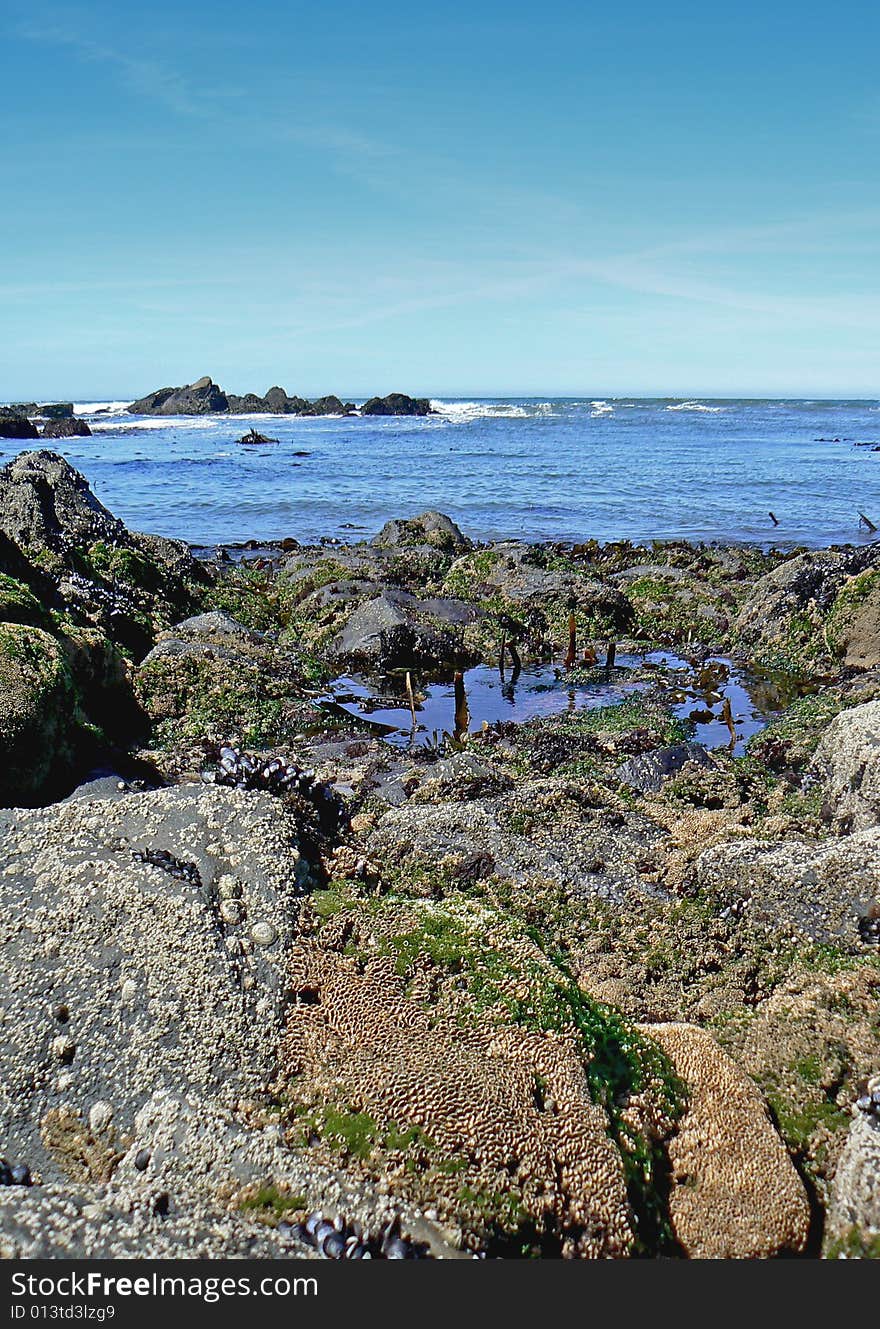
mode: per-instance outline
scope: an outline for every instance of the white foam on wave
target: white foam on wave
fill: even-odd
[[[172,427],[176,429],[204,430],[215,426],[224,417],[210,416],[175,416],[147,417],[122,413],[118,416],[106,418],[99,416],[91,423],[92,432],[135,432],[166,429]]]
[[[447,401],[431,399],[431,406],[435,412],[455,422],[463,422],[483,418],[526,418],[529,414],[528,410],[522,406],[507,402],[455,401]]]
[[[614,407],[605,400],[596,400],[591,402],[591,418],[604,417],[604,416],[613,415]]]
[[[74,404],[74,416],[90,416],[98,413],[112,415],[117,415],[125,413],[130,402],[126,401],[113,401],[79,402]]]
[[[706,405],[698,401],[686,401],[675,404],[668,405],[666,409],[670,411],[687,411],[707,413],[720,413],[723,409],[722,407]]]

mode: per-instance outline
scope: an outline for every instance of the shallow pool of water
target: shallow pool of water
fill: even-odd
[[[521,723],[534,718],[618,704],[657,683],[662,684],[675,713],[693,726],[693,738],[710,749],[725,748],[739,755],[749,740],[792,701],[798,692],[776,679],[746,670],[724,657],[713,657],[701,662],[688,661],[667,650],[644,655],[618,654],[615,668],[606,680],[599,669],[589,682],[574,682],[555,664],[532,665],[517,671],[482,665],[466,670],[457,686],[453,678],[414,685],[415,718],[411,710],[404,675],[388,677],[379,693],[362,678],[344,675],[331,685],[329,702],[373,728],[396,747],[428,745],[446,734],[458,736],[501,721]]]

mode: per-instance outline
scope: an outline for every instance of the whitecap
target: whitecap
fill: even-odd
[[[529,414],[528,410],[522,406],[509,402],[451,401],[432,400],[431,405],[434,411],[454,422],[463,422],[483,418],[526,418]]]
[[[666,409],[670,411],[687,411],[709,413],[718,413],[722,411],[723,407],[713,406],[708,406],[698,401],[686,401],[675,404],[668,405]]]

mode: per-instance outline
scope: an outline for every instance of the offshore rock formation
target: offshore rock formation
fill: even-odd
[[[179,415],[224,414],[241,415],[266,413],[304,416],[353,415],[359,412],[356,406],[332,394],[310,401],[299,396],[289,396],[283,388],[274,385],[263,397],[251,392],[241,396],[225,392],[207,376],[190,385],[160,388],[131,403],[127,409],[131,414],[167,416]],[[424,416],[432,413],[430,401],[392,392],[383,398],[371,397],[360,410],[360,414],[370,416]]]

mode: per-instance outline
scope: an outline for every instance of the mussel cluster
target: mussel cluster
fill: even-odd
[[[358,1223],[348,1223],[342,1216],[331,1222],[321,1211],[314,1211],[301,1223],[279,1222],[277,1232],[284,1238],[296,1239],[311,1247],[325,1258],[336,1260],[367,1259],[416,1259],[427,1258],[427,1248],[401,1235],[397,1217],[387,1224],[374,1236],[365,1233]]]
[[[30,1169],[26,1163],[11,1164],[4,1158],[0,1156],[0,1186],[15,1186],[28,1187],[32,1185],[32,1179]]]
[[[876,1121],[880,1121],[880,1075],[875,1075],[868,1079],[865,1090],[856,1101],[856,1106],[858,1110]]]
[[[175,879],[197,887],[201,887],[201,879],[197,864],[181,860],[172,855],[169,851],[160,849],[133,850],[133,858],[139,862],[159,867]]]
[[[335,828],[346,820],[345,804],[331,785],[317,780],[315,771],[302,768],[277,756],[265,757],[246,754],[236,747],[224,746],[219,749],[216,769],[203,771],[202,778],[205,782],[250,790],[261,790],[276,794],[295,793],[312,803],[319,812],[322,823]]]

